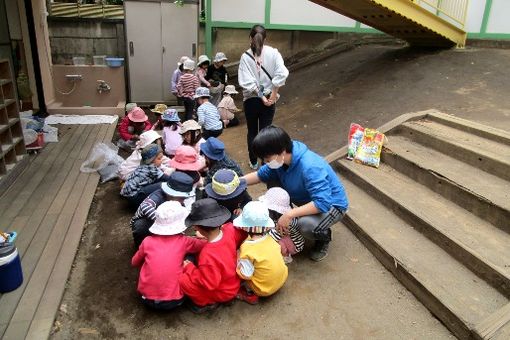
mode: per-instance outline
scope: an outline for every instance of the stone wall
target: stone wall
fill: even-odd
[[[72,64],[72,57],[77,56],[82,57],[86,57],[88,64],[92,64],[92,56],[97,55],[103,55],[121,57],[125,57],[125,48],[124,25],[122,20],[77,19],[49,18],[48,21],[52,60],[53,64]]]

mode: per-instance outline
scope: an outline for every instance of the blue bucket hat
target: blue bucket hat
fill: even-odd
[[[162,116],[162,118],[164,121],[175,122],[180,122],[180,118],[179,117],[176,109],[174,109],[170,108],[165,110]]]
[[[259,201],[251,201],[246,204],[243,209],[241,215],[233,220],[233,225],[238,228],[240,228],[252,233],[265,233],[270,229],[275,227],[274,221],[270,218],[268,209],[265,204]]]
[[[161,183],[161,188],[164,193],[170,196],[177,197],[182,197],[186,198],[194,196],[193,185],[194,182],[192,177],[185,173],[180,171],[174,171],[170,176],[169,181]]]
[[[205,189],[207,196],[219,200],[228,200],[235,197],[239,196],[242,192],[246,190],[247,184],[244,179],[239,179],[238,175],[232,170],[228,169],[221,169],[216,172],[212,178],[212,182],[206,185]]]
[[[159,153],[162,153],[162,150],[160,146],[156,144],[151,144],[142,149],[141,153],[142,163],[147,165],[152,163]]]
[[[209,137],[205,143],[200,144],[200,149],[202,153],[203,153],[210,159],[217,161],[221,160],[225,158],[225,150],[224,143],[218,139],[214,137]]]

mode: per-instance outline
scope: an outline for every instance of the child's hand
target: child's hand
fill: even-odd
[[[198,231],[196,231],[195,236],[196,238],[201,239],[205,239],[205,237]]]
[[[183,263],[183,267],[185,267],[192,262],[188,260],[184,260]]]

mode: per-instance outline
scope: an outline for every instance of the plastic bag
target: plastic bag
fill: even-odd
[[[353,123],[351,123],[349,132],[348,141],[348,148],[347,159],[352,160],[355,156],[358,149],[363,139],[364,133],[364,129],[361,125]]]
[[[113,173],[117,174],[117,170],[119,165],[125,160],[118,155],[118,147],[110,143],[97,143],[93,148],[89,155],[88,159],[81,164],[80,171],[86,173],[90,173],[103,170],[104,174],[111,179],[116,177],[111,177],[110,172],[114,169]],[[108,167],[108,171],[104,169]]]
[[[385,136],[384,134],[374,129],[365,128],[363,139],[358,149],[354,158],[356,162],[371,166],[378,168],[380,163],[380,156]]]

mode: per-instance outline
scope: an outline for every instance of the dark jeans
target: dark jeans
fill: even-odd
[[[169,176],[165,175],[162,175],[155,183],[147,185],[140,189],[138,193],[135,195],[131,197],[126,197],[130,205],[135,209],[137,209],[144,199],[156,190],[161,188],[161,182],[166,182],[169,180]]]
[[[246,100],[243,104],[246,119],[247,127],[247,142],[250,162],[254,165],[257,161],[257,157],[252,150],[252,144],[255,137],[256,137],[260,130],[272,124],[273,119],[275,112],[275,105],[269,106],[265,106],[260,98],[254,97]]]
[[[145,218],[140,218],[134,221],[133,222],[132,229],[132,233],[133,239],[136,247],[137,249],[145,238],[146,237],[152,235],[149,230],[153,223],[153,221],[149,219]]]
[[[194,110],[195,106],[195,102],[193,99],[186,97],[182,97],[183,102],[185,110],[185,121],[193,119]]]
[[[202,133],[202,137],[206,140],[211,137],[217,137],[221,135],[223,130],[222,129],[218,130],[206,130],[204,129]]]
[[[175,308],[183,304],[183,303],[185,299],[184,297],[178,300],[171,300],[167,301],[161,300],[153,300],[142,298],[141,299],[144,304],[149,307],[154,309],[161,310],[170,310]]]
[[[234,116],[235,117],[231,119],[228,124],[226,128],[234,127],[235,126],[239,125],[240,122],[239,122],[238,118]]]

